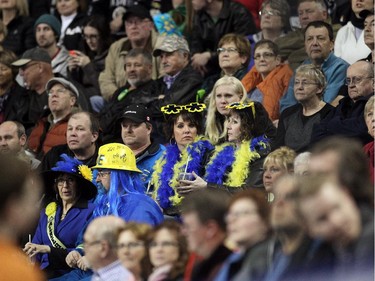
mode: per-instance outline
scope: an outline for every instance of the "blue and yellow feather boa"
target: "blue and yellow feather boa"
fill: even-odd
[[[176,206],[181,203],[182,197],[177,194],[176,189],[178,185],[178,177],[180,173],[185,171],[185,167],[189,155],[190,160],[187,168],[187,172],[190,173],[194,172],[198,174],[201,173],[204,157],[206,153],[214,148],[212,144],[209,141],[199,137],[192,143],[188,145],[184,151],[180,152],[176,144],[168,146],[164,154],[154,165],[154,172],[151,179],[151,183],[154,187],[153,197],[164,210],[172,206]]]
[[[215,148],[215,151],[206,167],[206,172],[204,178],[207,182],[222,185],[226,185],[232,187],[241,187],[245,182],[250,172],[250,163],[260,158],[259,151],[266,149],[269,144],[269,140],[264,136],[253,138],[249,141],[245,141],[241,143],[238,149],[236,147],[233,143],[225,143]],[[227,172],[230,167],[232,167],[231,171],[228,174]]]

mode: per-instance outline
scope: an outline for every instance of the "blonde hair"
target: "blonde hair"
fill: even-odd
[[[16,0],[15,7],[15,8],[17,11],[17,15],[20,16],[29,16],[29,9],[27,0]]]
[[[364,116],[366,119],[366,116],[368,113],[369,112],[372,110],[374,110],[374,103],[375,97],[373,96],[372,95],[366,103],[364,110]]]
[[[274,163],[288,172],[291,172],[295,169],[293,169],[294,165],[294,160],[296,157],[296,152],[292,149],[288,147],[284,146],[281,147],[268,154],[264,161],[263,166],[263,168],[266,168],[269,164]]]
[[[230,76],[224,76],[217,80],[209,97],[209,101],[207,117],[206,129],[205,134],[209,139],[212,143],[216,144],[222,136],[223,132],[225,135],[224,128],[224,124],[221,124],[218,119],[219,114],[217,110],[215,98],[216,98],[216,89],[220,86],[226,85],[227,86],[231,86],[233,93],[240,97],[240,101],[244,101],[247,96],[246,90],[240,80],[234,77]]]

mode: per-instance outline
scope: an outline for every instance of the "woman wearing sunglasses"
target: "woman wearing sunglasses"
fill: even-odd
[[[205,173],[202,178],[197,176],[195,180],[191,181],[182,180],[181,183],[185,192],[195,188],[216,187],[225,188],[230,192],[236,192],[246,187],[262,187],[262,165],[264,157],[270,152],[269,139],[267,136],[267,128],[270,121],[264,108],[259,102],[243,102],[232,103],[226,107],[229,111],[228,120],[226,124],[227,142],[217,146],[209,161],[205,165]]]
[[[162,107],[161,110],[164,114],[167,120],[165,128],[165,135],[170,141],[170,145],[166,146],[166,150],[161,158],[155,163],[154,172],[151,179],[150,186],[153,190],[153,197],[159,204],[167,215],[175,216],[179,214],[178,207],[182,199],[181,195],[178,191],[180,184],[180,177],[185,180],[187,176],[191,178],[193,172],[197,175],[202,175],[203,171],[203,163],[207,153],[213,149],[213,147],[210,142],[199,136],[203,133],[202,120],[202,113],[206,105],[199,103],[191,103],[187,105],[178,105],[170,104]]]
[[[47,171],[42,174],[46,188],[46,196],[47,200],[52,200],[41,213],[38,225],[35,233],[31,241],[26,244],[23,250],[30,258],[35,258],[38,263],[49,279],[65,274],[72,269],[65,262],[65,258],[70,251],[75,250],[82,251],[82,247],[76,247],[77,238],[84,228],[87,222],[91,220],[94,208],[94,204],[88,202],[96,196],[97,192],[95,185],[91,182],[92,178],[91,170],[85,165],[78,160],[62,154],[63,161],[59,161],[51,171]]]

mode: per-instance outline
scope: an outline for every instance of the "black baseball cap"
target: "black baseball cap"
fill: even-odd
[[[120,118],[121,120],[125,119],[129,119],[135,122],[140,123],[147,122],[151,122],[151,119],[148,113],[148,110],[146,106],[139,104],[132,104],[134,105],[130,105],[125,108],[123,113],[121,117]]]
[[[130,16],[134,16],[139,18],[142,19],[150,19],[152,22],[152,18],[150,13],[148,9],[141,4],[137,4],[139,5],[136,5],[126,8],[126,11],[123,17],[123,20],[126,21]]]

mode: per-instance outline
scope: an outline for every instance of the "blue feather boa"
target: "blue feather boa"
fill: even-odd
[[[216,184],[223,185],[228,172],[229,168],[233,166],[236,160],[235,153],[237,149],[233,143],[225,143],[217,148],[206,167],[206,172],[204,176],[206,182]],[[269,139],[264,135],[251,139],[249,148],[251,152],[259,152],[267,149],[269,145]],[[249,163],[255,159],[244,159]]]
[[[175,183],[179,173],[185,171],[185,163],[180,163],[182,156],[176,144],[166,147],[166,151],[163,157],[159,159],[159,163],[165,161],[165,163],[159,172],[155,168],[155,173],[159,173],[156,177],[154,184],[156,187],[156,198],[160,206],[164,209],[166,209],[174,205],[178,204],[179,200],[175,198],[176,200],[172,199],[176,196],[176,187]],[[186,147],[186,152],[190,160],[187,169],[188,174],[194,171],[197,175],[201,174],[203,168],[202,164],[204,156],[206,153],[214,148],[212,144],[207,140],[199,140],[192,143]]]

